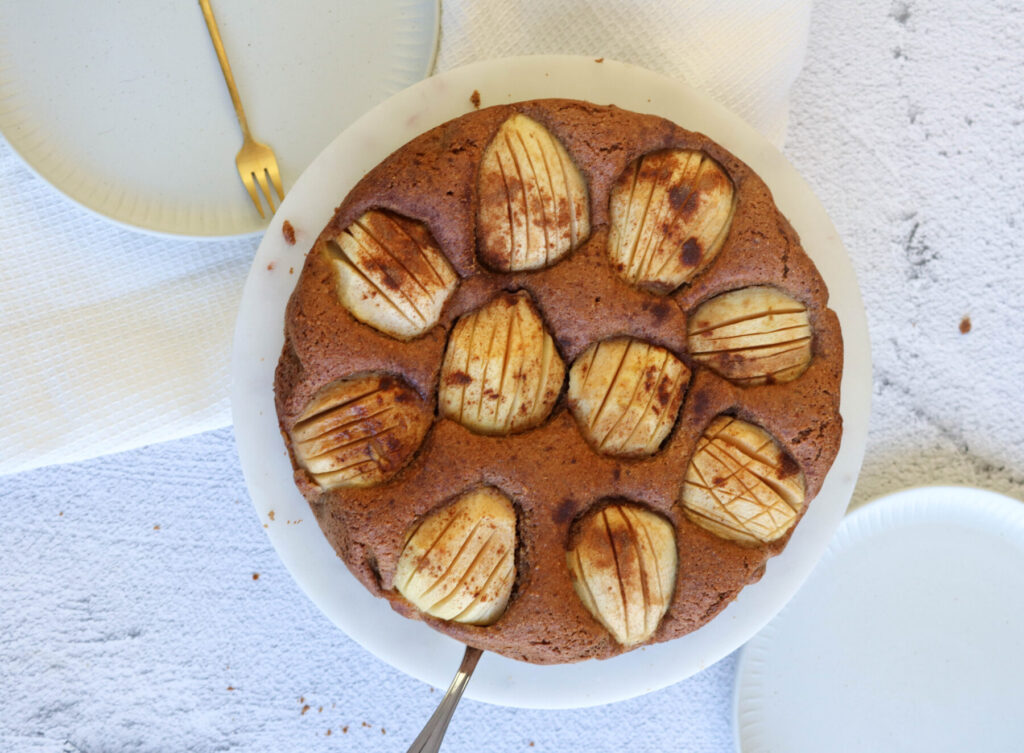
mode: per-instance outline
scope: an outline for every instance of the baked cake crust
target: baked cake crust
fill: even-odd
[[[611,498],[641,504],[665,517],[675,528],[678,568],[673,599],[649,643],[672,639],[700,627],[724,608],[744,586],[760,579],[768,559],[783,549],[793,529],[771,543],[749,546],[722,538],[691,522],[680,505],[680,489],[698,438],[715,417],[725,413],[760,426],[777,440],[803,473],[807,496],[799,517],[817,493],[838,450],[843,428],[838,410],[843,351],[838,318],[827,306],[828,289],[759,176],[713,140],[656,117],[578,101],[552,99],[518,103],[475,111],[423,133],[385,159],[352,189],[310,251],[286,310],[285,345],[276,371],[275,398],[281,428],[295,468],[295,479],[329,541],[359,581],[403,615],[419,619],[467,644],[533,663],[556,663],[608,657],[625,651],[575,595],[566,558],[573,522]],[[567,367],[596,341],[627,335],[668,349],[693,370],[678,419],[660,450],[648,458],[618,458],[597,454],[583,436],[566,404],[565,385],[548,419],[538,427],[505,437],[476,434],[454,421],[437,417],[412,461],[383,485],[322,490],[297,461],[288,436],[309,402],[325,385],[354,374],[383,373],[402,377],[436,413],[439,376],[448,336],[457,318],[481,307],[504,290],[529,292]],[[717,162],[734,184],[736,208],[726,241],[707,269],[668,296],[627,285],[606,255],[610,191],[631,162],[648,153],[673,148],[702,151]],[[544,126],[561,142],[584,176],[589,193],[590,238],[552,266],[538,271],[495,273],[477,262],[478,165],[492,137],[513,113],[523,113]],[[488,485],[510,496],[517,514],[516,578],[506,612],[493,625],[477,626],[443,621],[421,613],[392,588],[398,560],[412,527],[462,492]],[[356,320],[338,300],[334,270],[325,251],[326,242],[370,209],[382,209],[424,223],[461,280],[444,306],[439,323],[417,338],[405,343]],[[729,290],[767,284],[805,305],[813,336],[811,365],[793,382],[740,387],[693,360],[687,350],[687,318],[701,303]]]

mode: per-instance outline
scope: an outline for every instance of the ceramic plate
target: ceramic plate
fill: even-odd
[[[485,654],[466,693],[472,698],[503,705],[556,708],[594,705],[632,697],[677,682],[722,658],[754,635],[793,595],[825,548],[846,509],[862,459],[869,411],[871,370],[866,321],[854,273],[832,223],[810,189],[774,147],[730,112],[682,84],[657,74],[625,64],[566,56],[542,56],[482,62],[432,77],[392,97],[350,126],[316,159],[294,187],[266,233],[245,286],[236,333],[233,366],[233,411],[239,451],[254,505],[282,559],[311,598],[343,630],[381,659],[435,686],[446,687],[459,663],[462,646],[416,621],[401,618],[383,601],[370,596],[353,578],[322,535],[308,507],[292,484],[292,471],[277,427],[272,394],[273,371],[283,343],[283,312],[308,248],[352,185],[375,164],[415,135],[472,109],[470,94],[479,90],[482,106],[541,97],[577,98],[665,116],[687,128],[707,133],[751,165],[766,181],[831,288],[831,304],[843,327],[846,353],[841,406],[845,429],[840,452],[821,490],[782,555],[769,562],[765,576],[708,625],[685,637],[608,660],[557,666],[535,666]],[[297,244],[288,246],[280,230],[286,218],[296,228]]]
[[[156,3],[125,0],[0,0],[0,130],[28,166],[70,199],[121,224],[166,234],[215,237],[253,233],[267,226],[254,209],[233,162],[243,140],[199,5],[195,0]],[[286,192],[316,155],[345,127],[380,101],[426,76],[432,68],[439,30],[439,0],[305,0],[253,3],[248,0],[214,0],[212,4],[253,135],[275,150]]]
[[[815,753],[826,750],[838,753],[1020,751],[1024,734],[1020,684],[1024,673],[1024,645],[1021,641],[1024,607],[1024,503],[988,491],[958,487],[915,488],[877,500],[848,516],[808,582],[790,604],[744,648],[738,671],[735,710],[738,749],[744,753]]]

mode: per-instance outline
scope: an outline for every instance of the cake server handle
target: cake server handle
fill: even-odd
[[[408,753],[437,753],[440,749],[443,738],[455,709],[483,652],[478,648],[467,647],[460,666],[450,686],[435,712],[428,721],[419,735],[408,749]]]

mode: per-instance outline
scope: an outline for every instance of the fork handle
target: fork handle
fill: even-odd
[[[209,0],[199,0],[199,4],[202,10],[222,71],[223,75],[229,91],[239,124],[245,140],[251,139],[246,117],[234,80],[231,68],[225,52],[218,28]]]

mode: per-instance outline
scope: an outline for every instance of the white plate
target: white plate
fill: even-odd
[[[744,648],[738,671],[735,711],[738,750],[748,753],[818,753],[825,750],[837,753],[1006,751],[1024,750],[1021,682],[1024,675],[1024,503],[988,491],[959,487],[915,488],[882,498],[846,518],[814,573],[793,601]]]
[[[554,96],[577,98],[663,115],[688,128],[708,133],[756,169],[772,189],[780,207],[797,229],[832,291],[831,305],[842,322],[846,353],[841,406],[845,427],[840,453],[822,489],[782,555],[771,561],[761,582],[749,588],[709,625],[685,637],[608,660],[542,668],[486,654],[466,692],[470,697],[502,705],[560,708],[594,705],[628,698],[675,683],[722,658],[751,637],[788,601],[824,550],[848,504],[864,451],[870,396],[871,365],[865,317],[851,265],[833,226],[808,187],[777,150],[742,121],[706,97],[666,77],[625,64],[566,56],[542,56],[481,62],[428,79],[396,95],[351,125],[318,157],[293,188],[261,244],[243,294],[233,357],[233,412],[239,450],[253,502],[279,554],[301,586],[336,624],[375,655],[431,685],[446,687],[458,664],[462,646],[418,622],[398,617],[385,602],[369,595],[349,574],[321,534],[305,502],[293,486],[291,469],[278,432],[272,396],[273,370],[282,346],[283,310],[306,251],[347,191],[365,172],[414,135],[471,109],[470,94],[478,89],[483,105]],[[298,244],[288,247],[279,231],[285,217],[298,229]],[[275,522],[268,522],[269,510],[275,509]],[[284,521],[302,519],[298,526]]]
[[[233,162],[242,142],[232,105],[197,1],[143,2],[133,0],[0,0],[0,131],[31,168],[70,199],[121,224],[162,233],[189,236],[229,236],[261,231],[266,225],[254,209]],[[425,77],[432,69],[439,28],[439,0],[305,0],[253,3],[249,0],[215,0],[212,5],[254,137],[275,149],[286,192],[309,163],[344,127],[388,96]]]

